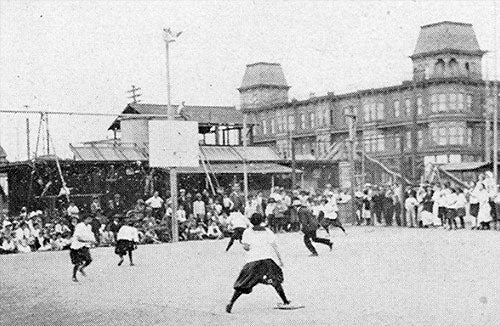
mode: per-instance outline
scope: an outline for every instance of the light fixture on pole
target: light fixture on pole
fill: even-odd
[[[167,90],[168,117],[171,121],[175,119],[175,113],[172,107],[171,102],[171,89],[170,76],[169,47],[169,43],[173,42],[180,36],[182,32],[176,33],[172,32],[170,28],[163,28],[163,35],[165,43],[166,55],[166,68]],[[172,242],[178,242],[178,229],[176,216],[178,200],[177,197],[177,173],[175,167],[171,167],[169,172],[170,178],[171,205],[172,211],[171,222]]]

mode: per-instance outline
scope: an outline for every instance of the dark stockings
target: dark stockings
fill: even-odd
[[[281,284],[277,283],[279,284],[273,284],[273,286],[276,291],[282,300],[284,304],[289,304],[290,302],[287,298],[281,285]],[[226,312],[230,313],[232,309],[232,307],[236,301],[236,300],[244,293],[238,290],[235,290],[232,297],[230,302],[226,307]]]

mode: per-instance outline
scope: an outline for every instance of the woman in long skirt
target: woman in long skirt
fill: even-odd
[[[251,293],[254,286],[260,283],[265,284],[272,285],[282,300],[284,305],[289,305],[290,303],[285,294],[281,284],[284,281],[282,269],[283,264],[281,258],[276,242],[276,238],[273,232],[267,228],[261,226],[264,220],[263,216],[258,213],[254,213],[250,219],[253,227],[246,229],[243,234],[242,241],[243,248],[246,252],[246,263],[243,267],[234,285],[234,293],[229,304],[226,307],[226,312],[230,313],[235,302],[242,294],[247,294]],[[275,256],[278,259],[279,267],[274,260]]]
[[[480,225],[480,229],[490,229],[490,223],[492,220],[491,211],[491,207],[489,203],[489,196],[485,186],[482,182],[479,187],[478,195],[477,195],[479,202],[478,221]]]
[[[121,266],[124,260],[124,256],[128,253],[130,265],[131,266],[135,265],[133,263],[132,251],[136,249],[139,241],[138,235],[138,231],[133,225],[133,220],[129,219],[127,224],[122,226],[119,230],[117,236],[117,243],[115,249],[115,253],[121,258],[117,266]]]

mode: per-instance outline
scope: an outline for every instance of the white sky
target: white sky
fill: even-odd
[[[236,88],[240,85],[246,64],[260,61],[281,62],[290,87],[290,98],[306,98],[311,91],[321,96],[330,90],[339,93],[359,89],[398,84],[411,76],[411,62],[408,56],[413,52],[420,26],[444,20],[472,23],[482,49],[494,51],[494,24],[500,21],[500,5],[494,17],[494,1],[312,1],[194,1],[6,1],[0,0],[0,109],[22,109],[25,104],[36,110],[119,113],[128,103],[126,90],[133,84],[142,88],[142,101],[148,103],[166,103],[165,58],[162,28],[168,26],[175,30],[184,32],[171,48],[172,102],[205,105],[238,105],[239,99]],[[57,153],[61,156],[70,157],[68,143],[105,138],[112,118],[67,118],[51,116],[50,122]],[[25,115],[0,115],[0,142],[12,160],[26,158]],[[34,147],[38,118],[31,115],[32,143]],[[489,71],[492,76],[494,59],[490,54]]]

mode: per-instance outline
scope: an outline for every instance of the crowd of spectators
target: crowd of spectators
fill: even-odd
[[[443,227],[450,230],[469,227],[478,230],[497,229],[500,215],[500,192],[491,172],[478,175],[478,180],[469,184],[452,184],[448,181],[431,183],[423,183],[417,187],[407,187],[403,190],[401,186],[395,185],[380,186],[367,184],[361,189],[355,192],[357,224],[386,225],[392,225],[427,228],[432,227]]]
[[[354,199],[345,192],[328,185],[324,188],[307,191],[300,189],[289,191],[275,186],[266,196],[260,191],[251,194],[246,204],[238,184],[227,190],[220,188],[213,194],[206,190],[192,194],[184,189],[179,191],[177,212],[175,218],[178,223],[179,239],[183,241],[211,239],[221,239],[232,234],[231,215],[234,211],[249,217],[256,212],[265,216],[267,224],[274,232],[295,232],[300,230],[300,226],[297,211],[292,205],[293,200],[299,200],[302,205],[312,210],[320,225],[332,225],[327,220],[340,219],[340,206],[354,200],[356,219],[353,224],[364,225],[391,225],[426,228],[431,227],[443,227],[449,229],[465,228],[468,222],[472,229],[490,229],[492,222],[495,229],[500,215],[500,195],[490,172],[480,176],[477,182],[467,187],[451,186],[449,182],[437,183],[424,183],[419,186],[402,189],[400,185],[377,186],[368,184],[354,192]],[[148,198],[139,198],[131,209],[125,206],[119,193],[103,204],[98,197],[94,197],[83,214],[74,202],[69,202],[63,214],[49,216],[43,211],[28,212],[24,207],[18,216],[12,217],[0,216],[1,229],[0,236],[0,253],[60,250],[68,248],[74,228],[82,215],[92,214],[92,230],[99,246],[110,246],[115,244],[117,233],[123,222],[132,220],[139,233],[140,243],[158,243],[171,241],[172,200],[160,198],[158,191]],[[345,209],[343,220],[348,219],[349,211]]]

